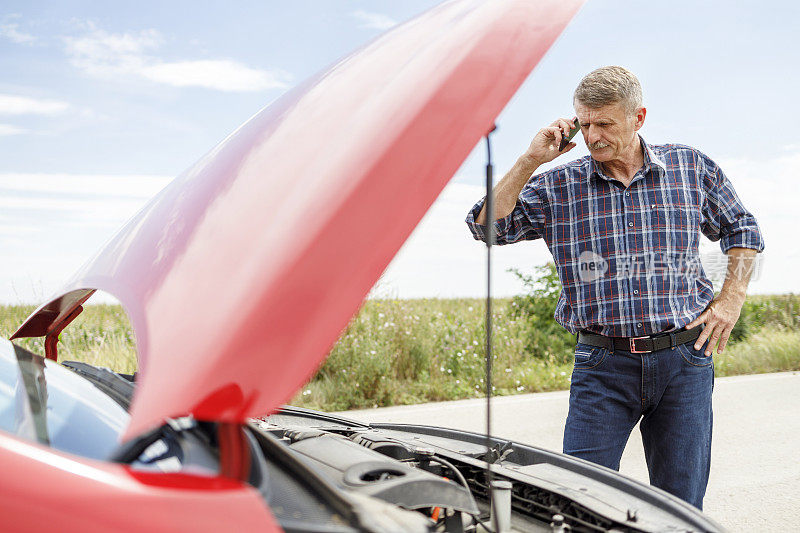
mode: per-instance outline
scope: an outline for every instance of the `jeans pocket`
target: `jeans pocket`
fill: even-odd
[[[694,347],[694,341],[684,344],[678,345],[677,349],[686,362],[694,366],[708,366],[713,364],[713,354],[706,356],[705,351],[708,345],[708,341],[702,346],[700,350],[696,350]]]
[[[607,348],[593,346],[582,343],[577,343],[574,354],[574,366],[575,370],[586,370],[594,368],[600,365],[608,354],[609,352]]]

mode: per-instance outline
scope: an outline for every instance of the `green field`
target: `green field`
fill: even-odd
[[[326,410],[336,410],[457,399],[484,395],[484,301],[477,299],[420,299],[416,300],[369,300],[351,322],[312,380],[302,388],[291,403]],[[518,298],[494,300],[494,393],[502,395],[563,389],[569,386],[574,338],[534,307],[548,298],[533,299]],[[795,370],[800,370],[800,295],[749,296],[733,336],[734,340],[719,357],[715,354],[716,376]],[[128,373],[136,369],[134,338],[122,307],[109,305],[90,305],[63,333],[59,350],[60,360],[78,360]],[[0,335],[7,338],[34,308],[25,306],[1,306],[0,311]],[[21,339],[19,344],[38,353],[44,353],[41,339]]]

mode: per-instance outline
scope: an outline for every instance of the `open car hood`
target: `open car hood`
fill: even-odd
[[[267,413],[288,399],[314,372],[387,265],[472,148],[494,126],[492,122],[579,8],[582,0],[465,0],[445,3],[392,30],[292,90],[254,116],[158,194],[89,261],[56,297],[33,313],[13,337],[53,335],[71,321],[94,290],[105,290],[122,301],[136,334],[140,374],[127,438],[160,424],[164,418],[192,414],[196,419],[235,422]]]

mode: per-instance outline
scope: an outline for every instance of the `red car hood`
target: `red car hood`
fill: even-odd
[[[234,422],[270,412],[309,379],[379,276],[472,148],[491,127],[496,116],[577,11],[582,0],[465,0],[446,3],[392,30],[291,91],[253,117],[169,185],[125,225],[54,299],[37,310],[14,336],[43,336],[64,326],[96,288],[117,296],[128,313],[136,334],[140,374],[127,437],[133,437],[171,417],[191,414],[198,419]]]

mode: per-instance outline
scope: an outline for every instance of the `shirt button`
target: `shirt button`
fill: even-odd
[[[637,326],[639,328],[643,327],[642,326],[642,323],[638,323]]]
[[[634,225],[634,223],[633,222],[629,222],[628,225],[629,227],[633,227]]]
[[[633,293],[636,295],[638,295],[639,291],[638,290],[634,290]]]
[[[630,196],[630,193],[629,192],[625,192],[626,197],[627,196]]]

